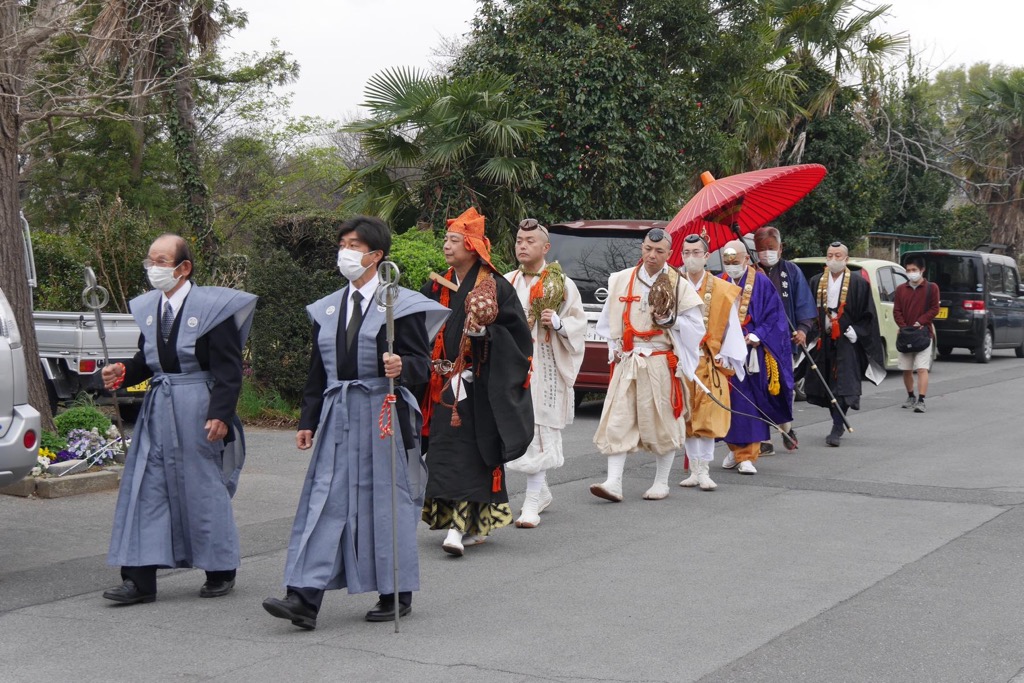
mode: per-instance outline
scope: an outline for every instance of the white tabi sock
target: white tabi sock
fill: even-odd
[[[656,475],[654,481],[655,485],[668,486],[669,473],[675,457],[675,451],[669,454],[656,456]]]
[[[444,543],[447,544],[461,545],[464,533],[455,528],[450,528],[447,536]]]
[[[546,471],[544,470],[539,471],[539,472],[527,475],[526,492],[535,492],[539,493],[543,487],[545,482]]]
[[[607,461],[607,482],[617,486],[621,488],[622,479],[627,456],[625,453],[608,456]]]

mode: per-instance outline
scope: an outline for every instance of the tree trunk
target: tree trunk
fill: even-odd
[[[194,115],[193,81],[189,74],[188,39],[184,26],[169,19],[168,25],[176,26],[159,39],[163,75],[173,77],[173,88],[168,97],[168,124],[170,136],[175,152],[178,171],[185,202],[186,219],[201,253],[197,254],[209,274],[215,272],[220,243],[213,230],[213,212],[209,189],[204,182],[202,174],[202,162],[197,143],[197,127]]]
[[[21,122],[17,110],[17,85],[11,77],[2,77],[0,81],[0,285],[15,311],[16,322],[22,338],[28,374],[30,404],[41,413],[43,429],[50,430],[54,428],[37,347],[32,311],[32,301],[26,273],[25,252],[19,213],[18,182],[18,141]],[[3,68],[8,75],[12,72]]]

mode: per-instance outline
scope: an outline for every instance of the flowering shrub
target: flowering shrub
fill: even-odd
[[[83,459],[88,459],[94,464],[105,464],[114,460],[116,456],[125,454],[128,446],[120,441],[119,435],[115,427],[111,426],[101,435],[98,429],[94,427],[90,430],[80,429],[73,429],[68,434],[67,440],[68,444],[66,452],[70,457],[64,459],[78,458]]]
[[[31,476],[40,476],[48,471],[50,464],[50,459],[41,454],[37,456],[37,464],[31,471]]]

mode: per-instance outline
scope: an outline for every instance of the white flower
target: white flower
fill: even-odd
[[[40,466],[35,466],[31,471],[31,475],[34,476],[39,476],[42,474],[42,470]]]

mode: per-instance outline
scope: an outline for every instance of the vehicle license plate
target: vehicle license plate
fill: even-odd
[[[585,336],[585,341],[594,342],[606,342],[606,339],[596,333],[596,322],[590,321],[587,326],[587,330]]]
[[[948,307],[940,307],[939,310],[934,319],[939,320],[948,318]]]
[[[150,381],[151,380],[147,379],[142,382],[127,388],[126,389],[127,392],[144,392],[149,389]]]

